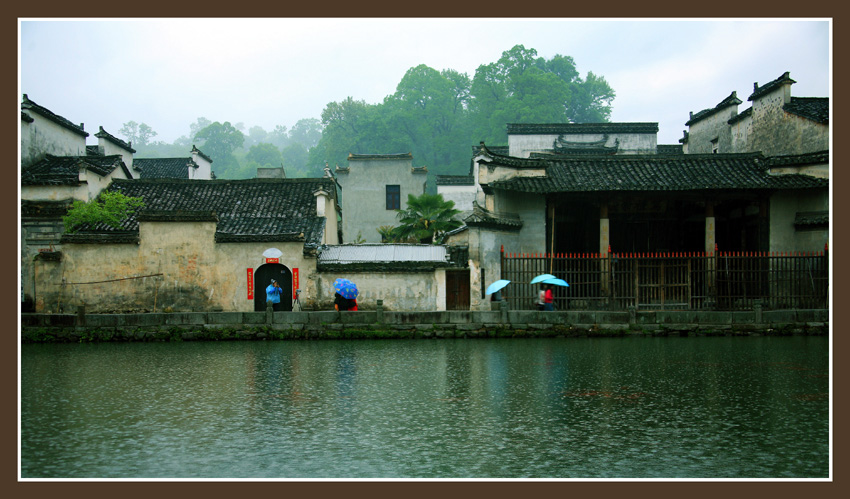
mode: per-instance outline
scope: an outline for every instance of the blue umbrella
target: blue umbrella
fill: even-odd
[[[487,287],[486,292],[488,295],[496,292],[502,289],[512,281],[506,280],[498,280],[493,283]]]
[[[551,279],[549,279],[542,281],[544,284],[548,284],[566,287],[570,286],[567,282],[562,279],[554,278]]]
[[[349,299],[353,299],[357,296],[359,292],[355,283],[347,279],[339,278],[334,281],[334,287],[339,294],[344,298]]]
[[[537,276],[530,281],[530,284],[535,284],[539,282],[544,281],[548,279],[553,279],[557,277],[551,274],[542,274]]]

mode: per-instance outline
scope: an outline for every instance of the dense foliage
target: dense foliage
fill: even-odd
[[[359,154],[412,152],[416,166],[426,165],[433,174],[466,174],[472,146],[482,141],[492,145],[507,144],[506,123],[603,122],[609,120],[614,92],[603,78],[589,72],[584,80],[580,77],[572,58],[558,55],[549,60],[537,56],[536,51],[517,44],[496,62],[479,66],[473,78],[453,70],[438,71],[423,64],[408,70],[392,95],[386,97],[383,103],[372,105],[350,97],[340,102],[330,102],[322,113],[324,132],[317,146],[311,150],[310,163],[343,164],[349,152]]]
[[[461,211],[454,209],[454,201],[445,201],[441,194],[425,194],[418,196],[409,195],[405,209],[397,211],[400,224],[392,228],[384,226],[377,229],[384,239],[388,242],[409,242],[432,243],[437,242],[442,234],[459,227],[463,224],[455,218]]]
[[[143,198],[137,197],[130,197],[116,191],[111,192],[103,190],[97,198],[88,202],[74,201],[67,214],[62,218],[66,232],[71,233],[76,231],[84,225],[103,223],[117,229],[127,217],[144,206]]]
[[[473,76],[450,69],[439,70],[423,65],[410,68],[402,77],[394,93],[375,105],[350,96],[340,102],[329,102],[321,113],[321,120],[313,118],[299,120],[290,130],[280,124],[270,133],[258,126],[246,131],[244,125],[214,122],[202,117],[190,126],[190,133],[171,144],[148,142],[156,133],[143,123],[128,122],[121,131],[135,144],[139,157],[166,157],[185,156],[194,144],[214,160],[213,170],[218,178],[253,178],[258,167],[284,166],[287,177],[318,177],[327,162],[330,166],[346,164],[348,154],[384,154],[412,152],[415,166],[426,166],[432,174],[466,174],[469,168],[471,147],[482,141],[491,145],[507,145],[506,123],[604,122],[609,120],[615,93],[602,76],[590,72],[582,79],[571,56],[555,55],[549,60],[538,56],[535,49],[516,45],[494,62],[480,65]]]

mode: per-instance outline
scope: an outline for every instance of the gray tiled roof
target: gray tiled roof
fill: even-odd
[[[344,245],[322,246],[317,258],[317,267],[326,271],[334,270],[339,271],[354,270],[358,271],[381,270],[426,271],[449,266],[449,257],[446,247],[441,245],[419,244],[363,244],[361,245]]]
[[[128,196],[144,198],[144,211],[130,217],[117,230],[102,224],[62,237],[65,242],[89,242],[92,237],[105,237],[108,241],[110,235],[122,236],[128,233],[138,234],[138,218],[164,219],[170,216],[175,220],[190,217],[209,219],[215,216],[218,220],[215,238],[216,242],[304,241],[306,251],[308,247],[315,248],[320,243],[325,224],[325,217],[317,217],[314,192],[322,187],[328,192],[335,192],[333,179],[266,179],[197,181],[170,179],[115,180],[106,190],[119,191]]]
[[[356,245],[335,245],[323,246],[318,262],[323,263],[387,262],[447,262],[447,255],[445,246],[426,244],[360,244]]]
[[[578,192],[643,191],[684,191],[811,188],[828,186],[828,180],[805,175],[769,175],[765,158],[757,153],[747,154],[667,155],[638,155],[608,156],[592,158],[563,158],[547,161],[546,177],[519,177],[491,183],[490,187],[515,191],[540,193]],[[493,163],[498,163],[499,158],[495,158]],[[515,158],[512,163],[520,160]]]
[[[21,104],[21,109],[34,112],[84,137],[88,137],[89,133],[85,132],[82,125],[77,125],[71,122],[67,119],[54,113],[46,108],[37,104],[28,98],[27,94],[23,94],[23,100]]]
[[[657,154],[672,155],[677,155],[684,154],[682,145],[674,144],[658,144],[656,148]]]
[[[474,185],[474,175],[437,175],[435,181],[436,185],[451,186],[470,186]]]
[[[790,72],[786,72],[776,79],[762,86],[758,86],[758,82],[754,83],[754,92],[747,98],[750,102],[779,88],[785,83],[792,84],[796,82],[790,78]]]
[[[829,150],[796,155],[788,155],[772,156],[766,159],[767,163],[770,167],[782,167],[789,166],[791,167],[813,165],[817,164],[824,165],[829,163]]]
[[[201,157],[208,161],[209,163],[213,163],[213,159],[208,156],[201,151],[193,144],[191,152],[196,153]]]
[[[507,156],[509,153],[509,146],[487,146],[487,150],[494,153]],[[478,154],[481,150],[481,144],[472,146],[472,155],[474,156]]]
[[[73,200],[68,199],[56,201],[44,200],[21,200],[21,218],[31,218],[54,219],[62,217],[66,215],[68,210],[72,204]]]
[[[101,125],[99,128],[99,132],[95,134],[95,137],[105,139],[111,142],[132,153],[137,152],[130,146],[132,145],[120,139],[105,131]]]
[[[412,153],[408,152],[409,153],[385,154],[358,154],[350,153],[348,157],[348,161],[367,160],[408,160],[413,158]]]
[[[829,222],[829,211],[816,211],[812,212],[800,212],[796,213],[795,218],[794,225],[800,227],[807,227],[828,226]]]
[[[189,179],[188,166],[199,167],[191,158],[184,157],[182,158],[135,158],[133,162],[133,169],[140,171],[140,178],[145,179],[169,178],[174,179]]]
[[[517,214],[499,213],[489,211],[483,208],[475,202],[473,202],[473,209],[471,214],[462,220],[468,226],[472,226],[492,228],[500,230],[515,231],[522,228],[523,222]]]
[[[542,134],[553,135],[569,134],[632,133],[658,133],[658,123],[654,122],[621,122],[617,123],[561,123],[539,124],[529,124],[507,123],[507,135],[538,135]]]
[[[120,155],[102,156],[54,156],[49,154],[43,159],[21,170],[21,185],[77,185],[79,181],[79,172],[81,168],[86,168],[102,176],[106,176],[118,167],[123,168],[128,177],[129,173]]]
[[[736,106],[742,103],[742,101],[736,97],[736,91],[733,91],[729,96],[719,103],[713,108],[704,110],[692,115],[685,125],[688,126],[695,124],[695,123],[715,114],[720,111],[731,106]]]
[[[747,108],[747,109],[728,120],[727,124],[733,124],[746,118],[751,116],[752,114],[752,107]]]
[[[792,97],[790,102],[782,107],[785,111],[811,120],[823,124],[829,124],[829,98],[803,97]]]

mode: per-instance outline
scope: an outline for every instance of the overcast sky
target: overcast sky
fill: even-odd
[[[473,76],[477,66],[497,61],[503,52],[520,43],[548,60],[557,54],[573,57],[582,78],[589,71],[604,77],[616,93],[611,122],[659,122],[658,144],[677,144],[690,112],[713,107],[735,90],[740,100],[739,113],[747,108],[754,81],[762,85],[789,71],[793,80],[792,95],[802,97],[831,97],[831,26],[828,19],[650,20],[480,19],[158,19],[59,20],[22,18],[19,22],[19,93],[75,123],[84,123],[92,145],[99,126],[115,136],[128,120],[146,124],[159,134],[153,139],[171,142],[188,131],[198,117],[224,122],[273,130],[278,124],[290,128],[301,118],[319,118],[326,104],[349,97],[375,104],[391,93],[407,70],[422,63],[438,70],[453,69]]]

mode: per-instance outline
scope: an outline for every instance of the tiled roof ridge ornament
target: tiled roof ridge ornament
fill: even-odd
[[[27,94],[23,94],[23,101],[21,105],[22,108],[31,110],[48,119],[85,137],[89,137],[89,133],[85,131],[83,122],[78,125],[73,123],[69,120],[59,115],[29,99]]]
[[[189,152],[192,154],[197,154],[201,157],[203,158],[210,163],[213,163],[213,159],[208,156],[205,154],[193,144],[192,146],[192,150]]]
[[[126,142],[119,138],[111,134],[104,129],[103,126],[99,126],[99,131],[95,135],[95,137],[100,138],[104,138],[116,144],[129,151],[135,153],[136,151],[132,147],[132,142],[128,141]]]
[[[758,97],[767,93],[785,83],[792,84],[796,83],[796,81],[790,78],[790,72],[786,71],[778,78],[762,86],[758,86],[758,82],[754,82],[753,93],[747,99],[751,101]]]

